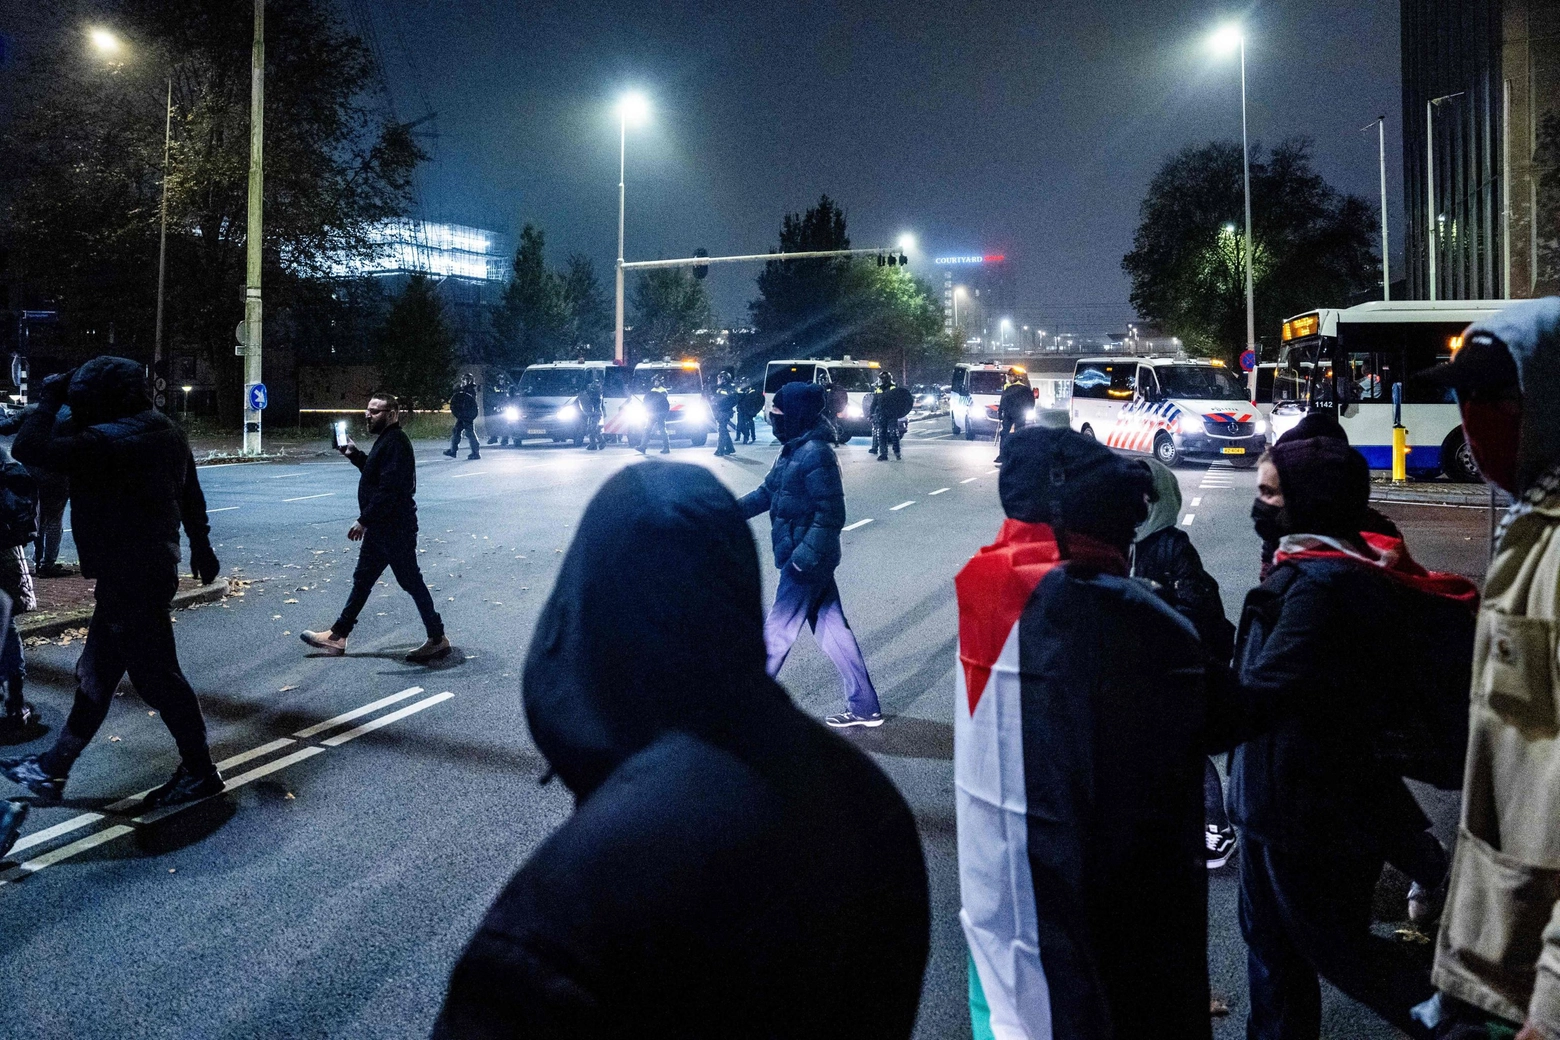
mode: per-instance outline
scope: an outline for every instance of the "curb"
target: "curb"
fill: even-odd
[[[1370,501],[1374,503],[1452,507],[1490,509],[1490,498],[1487,491],[1466,494],[1428,489],[1382,487],[1373,485]],[[1510,497],[1503,492],[1498,492],[1495,501],[1495,508],[1502,511],[1511,505]]]
[[[62,613],[52,614],[29,621],[26,614],[17,620],[18,630],[23,639],[33,637],[52,638],[59,635],[68,629],[82,627],[88,623],[94,612],[91,608],[79,608]],[[176,593],[172,601],[173,609],[182,609],[193,605],[217,601],[225,597],[229,591],[228,578],[219,578],[212,583]]]

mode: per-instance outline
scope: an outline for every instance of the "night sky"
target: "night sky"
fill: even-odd
[[[1398,3],[1289,0],[1242,8],[1168,0],[1043,3],[889,0],[879,3],[695,2],[485,3],[478,0],[360,0],[343,8],[360,33],[367,12],[400,118],[437,112],[434,159],[420,174],[422,216],[516,232],[526,220],[543,226],[555,262],[574,250],[592,256],[609,290],[616,235],[617,94],[632,86],[649,95],[653,118],[628,138],[627,258],[762,251],[775,246],[781,213],[804,208],[826,191],[847,210],[853,246],[889,244],[907,230],[920,240],[911,269],[930,276],[932,254],[1003,252],[1018,264],[1019,322],[1080,331],[1114,330],[1133,317],[1119,258],[1129,249],[1141,195],[1160,160],[1181,146],[1240,136],[1238,59],[1213,57],[1204,44],[1211,29],[1234,16],[1247,25],[1249,115],[1253,143],[1310,135],[1320,171],[1335,187],[1378,198],[1376,135],[1357,128],[1387,114],[1389,213],[1396,253],[1402,232]],[[757,268],[715,268],[708,281],[717,313],[728,323],[744,322]]]

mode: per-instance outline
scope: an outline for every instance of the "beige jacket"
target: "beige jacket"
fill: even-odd
[[[1439,934],[1433,980],[1439,990],[1512,1022],[1528,1022],[1553,1040],[1560,1040],[1560,709],[1560,660],[1556,650],[1560,628],[1560,466],[1541,477],[1505,519],[1487,581],[1477,629],[1471,697],[1471,723],[1460,832],[1453,862],[1448,901]]]

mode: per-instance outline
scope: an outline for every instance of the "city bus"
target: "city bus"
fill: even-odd
[[[1408,432],[1407,472],[1420,478],[1443,474],[1455,481],[1475,482],[1480,479],[1462,431],[1455,399],[1449,389],[1420,380],[1418,374],[1454,356],[1469,325],[1492,316],[1506,305],[1505,301],[1375,301],[1344,309],[1322,308],[1296,315],[1283,323],[1280,354],[1273,378],[1272,422],[1276,436],[1288,431],[1310,410],[1331,410],[1372,469],[1392,468],[1392,386],[1402,383],[1402,421]]]

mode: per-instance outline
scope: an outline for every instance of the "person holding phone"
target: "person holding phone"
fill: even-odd
[[[405,656],[410,663],[428,663],[449,653],[451,646],[417,561],[416,472],[412,442],[399,424],[399,408],[396,396],[382,391],[372,396],[364,412],[368,431],[377,437],[367,454],[337,428],[336,447],[361,473],[358,489],[359,516],[346,533],[349,540],[363,542],[349,596],[339,618],[326,630],[301,632],[302,641],[330,656],[344,656],[347,640],[376,582],[388,566],[402,589],[412,596],[426,630],[427,640]]]

